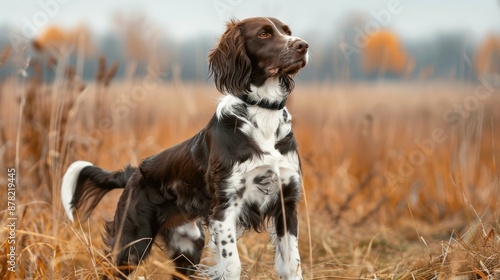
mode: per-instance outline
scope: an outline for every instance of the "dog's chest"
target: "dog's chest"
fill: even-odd
[[[265,153],[270,153],[278,156],[279,152],[275,148],[276,143],[285,137],[291,130],[291,117],[285,109],[281,110],[272,110],[255,107],[250,107],[248,110],[248,119],[251,127],[247,130],[247,134],[252,138]]]
[[[286,184],[295,177],[300,177],[298,154],[294,151],[283,154],[276,148],[276,144],[287,136],[291,131],[291,117],[286,109],[280,110],[271,110],[259,108],[248,108],[248,117],[244,126],[242,126],[242,131],[257,144],[262,153],[254,156],[246,161],[236,164],[233,170],[229,185],[235,186],[234,191],[230,189],[229,193],[234,193],[244,208],[250,205],[257,205],[261,212],[272,201],[278,197],[281,184]],[[242,212],[247,213],[248,209]]]

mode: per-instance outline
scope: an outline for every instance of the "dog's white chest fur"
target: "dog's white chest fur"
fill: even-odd
[[[267,109],[256,106],[247,106],[247,118],[237,117],[243,124],[238,129],[255,142],[262,152],[260,155],[255,155],[251,158],[243,162],[238,163],[233,166],[232,174],[230,179],[232,187],[227,190],[228,194],[234,193],[236,198],[240,203],[235,204],[241,206],[247,203],[258,203],[263,211],[269,202],[277,198],[282,183],[286,184],[295,178],[298,180],[300,176],[300,171],[298,155],[295,151],[283,155],[276,149],[276,144],[291,132],[291,116],[286,109],[276,110]],[[226,114],[233,114],[233,110],[234,106],[243,103],[239,98],[229,95],[222,99],[217,110],[217,114],[221,117]],[[237,213],[242,209],[235,209]]]
[[[261,148],[266,148],[269,150],[266,152],[271,152],[274,148],[274,144],[279,140],[278,137],[277,132],[280,127],[280,125],[284,123],[282,110],[274,110],[266,109],[254,106],[250,106],[248,109],[249,119],[253,126],[250,130],[249,136],[253,138]]]
[[[261,149],[265,149],[268,152],[276,151],[274,147],[277,142],[287,136],[291,131],[291,116],[286,108],[279,110],[275,110],[267,109],[256,106],[247,106],[248,118],[237,117],[243,124],[240,129],[244,133],[255,141]],[[218,118],[222,118],[225,114],[234,115],[234,106],[244,102],[232,95],[226,95],[220,102],[216,112]]]

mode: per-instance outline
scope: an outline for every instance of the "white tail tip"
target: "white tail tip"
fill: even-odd
[[[93,164],[89,162],[85,161],[76,161],[70,165],[67,170],[63,177],[61,188],[61,200],[66,213],[69,219],[72,221],[74,220],[72,212],[72,208],[71,201],[72,201],[76,186],[79,175],[82,169],[88,166],[93,166]]]

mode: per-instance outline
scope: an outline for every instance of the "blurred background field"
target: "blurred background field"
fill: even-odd
[[[131,2],[98,4],[90,2],[45,0],[24,6],[12,5],[0,20],[0,147],[0,217],[6,222],[7,168],[17,168],[17,271],[15,275],[6,270],[7,228],[0,229],[0,277],[8,279],[91,279],[110,274],[116,269],[107,259],[101,237],[104,220],[111,219],[120,190],[114,191],[105,197],[88,221],[69,223],[59,202],[59,188],[63,171],[74,160],[88,160],[108,170],[118,169],[129,163],[136,165],[144,158],[192,136],[208,122],[220,97],[207,73],[206,54],[216,43],[227,19],[263,15],[275,16],[288,23],[296,35],[305,39],[311,44],[311,62],[299,75],[288,106],[292,115],[303,166],[306,195],[301,206],[300,248],[305,279],[500,279],[499,173],[500,145],[500,3],[493,1],[469,4],[458,1],[375,1],[368,3],[357,1],[340,1],[327,4],[316,0],[303,10],[297,1],[278,1],[274,3],[216,0],[189,4],[167,1],[162,4]],[[273,270],[273,251],[265,234],[247,233],[240,239],[239,246],[246,277],[250,279],[278,279]],[[140,266],[132,278],[165,279],[174,271],[172,265],[155,246],[153,256]]]

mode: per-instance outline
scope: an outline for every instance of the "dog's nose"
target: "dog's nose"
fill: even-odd
[[[306,52],[307,52],[308,48],[308,43],[305,41],[301,39],[297,39],[293,44],[293,48],[297,50],[298,52],[302,54]]]

